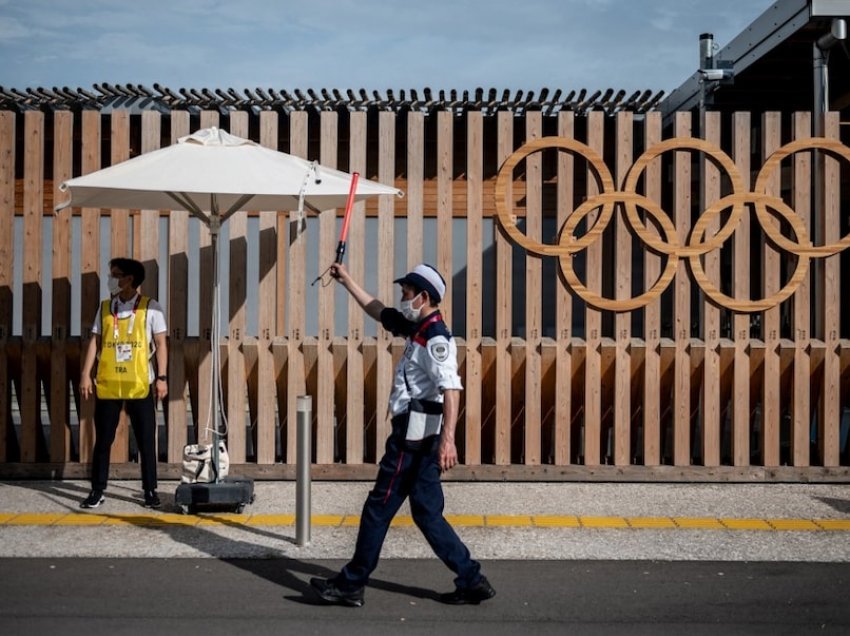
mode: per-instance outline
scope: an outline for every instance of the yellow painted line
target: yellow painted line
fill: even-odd
[[[672,519],[678,528],[687,529],[727,529],[719,519],[713,518],[699,518],[673,517]]]
[[[457,514],[445,516],[450,524],[461,527],[509,527],[635,529],[660,529],[758,531],[850,531],[850,519],[788,519],[669,517],[633,517],[554,515],[468,515]],[[229,513],[187,514],[153,512],[130,514],[125,513],[101,514],[88,512],[58,513],[0,513],[0,526],[130,526],[145,527],[180,526],[292,526],[295,522],[295,514],[272,514],[250,515]],[[357,527],[360,522],[360,515],[312,515],[311,525],[330,527]],[[412,527],[415,523],[410,515],[401,515],[392,520],[393,527]]]
[[[414,522],[411,516],[398,516],[393,518],[391,522],[391,527],[410,527],[414,526]]]
[[[672,518],[668,517],[633,517],[629,518],[625,518],[630,527],[639,529],[677,528],[676,524]]]
[[[227,525],[232,526],[245,525],[250,515],[231,513],[215,513],[213,514],[206,514],[198,516],[199,521],[197,525],[205,526],[210,525]]]
[[[22,513],[9,520],[6,525],[53,525],[69,513]]]
[[[264,514],[262,515],[252,515],[247,522],[247,525],[254,526],[289,526],[295,524],[295,515],[291,514]]]
[[[553,515],[536,515],[532,517],[534,525],[540,527],[576,528],[582,527],[578,516],[572,515],[563,516]]]
[[[487,526],[512,527],[525,527],[532,526],[532,517],[525,515],[485,515],[485,521]]]
[[[65,525],[74,526],[97,526],[102,525],[109,520],[109,516],[95,513],[72,513],[56,521],[55,525],[61,526]]]
[[[190,524],[186,524],[183,520],[183,515],[150,513],[148,514],[124,514],[108,515],[104,525],[125,525],[145,527],[148,526],[160,526],[181,523],[181,525],[197,525],[197,520]]]
[[[769,519],[768,521],[774,530],[794,531],[816,531],[822,529],[814,521],[801,519]]]
[[[722,519],[720,520],[724,526],[730,529],[743,530],[771,530],[772,528],[770,524],[765,520],[761,519]]]
[[[813,520],[816,524],[825,530],[839,530],[850,531],[850,519],[830,519],[828,520]]]
[[[321,526],[341,526],[343,519],[343,515],[312,515],[311,519],[312,525]]]
[[[629,526],[625,518],[617,517],[579,516],[579,521],[583,527],[596,528],[628,528]]]
[[[485,524],[485,517],[482,515],[470,515],[457,514],[453,515],[446,515],[446,519],[451,525],[463,527],[483,527]]]

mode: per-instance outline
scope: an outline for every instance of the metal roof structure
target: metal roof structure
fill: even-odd
[[[730,76],[727,80],[712,80],[698,70],[661,102],[660,109],[665,117],[674,112],[700,108],[701,89],[705,88],[705,104],[710,110],[763,112],[768,111],[812,111],[814,106],[813,45],[823,36],[829,32],[833,18],[850,17],[850,0],[778,0],[727,45],[714,54],[713,67],[727,71]],[[843,110],[850,107],[850,56],[846,42],[841,42],[828,53],[830,85],[830,110]],[[694,60],[699,59],[696,41]]]
[[[115,84],[102,83],[93,85],[93,90],[62,88],[29,88],[22,90],[0,87],[0,108],[19,111],[38,109],[95,109],[105,112],[121,109],[136,112],[151,110],[166,112],[173,110],[219,110],[223,112],[238,110],[327,111],[334,110],[357,111],[369,110],[430,112],[435,111],[452,111],[458,114],[468,111],[494,112],[499,111],[543,111],[546,116],[563,111],[571,111],[581,114],[591,111],[644,113],[656,109],[664,95],[664,91],[636,91],[628,96],[625,90],[569,91],[542,89],[538,92],[520,90],[516,91],[478,88],[474,91],[433,91],[429,88],[381,92],[376,90],[296,89],[292,91],[260,88],[239,90],[234,89],[182,88],[175,90],[156,84],[151,89],[139,84]]]

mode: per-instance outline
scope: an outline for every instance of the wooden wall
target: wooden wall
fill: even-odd
[[[369,259],[377,264],[377,296],[392,304],[398,296],[391,280],[425,256],[429,221],[436,229],[435,265],[444,273],[464,271],[462,308],[448,296],[442,308],[456,326],[465,389],[458,437],[462,463],[455,477],[483,479],[850,479],[850,453],[842,442],[849,417],[850,342],[839,299],[849,272],[842,259],[847,222],[839,214],[850,152],[841,144],[837,116],[828,116],[824,220],[826,247],[812,246],[810,114],[677,115],[665,128],[658,113],[544,117],[542,113],[361,112],[160,113],[0,112],[0,476],[85,476],[93,442],[93,409],[76,391],[85,336],[72,335],[72,298],[79,298],[79,324],[88,326],[98,303],[103,249],[115,256],[131,254],[149,267],[144,290],[167,306],[170,344],[169,395],[162,411],[161,476],[175,476],[186,440],[209,437],[212,275],[202,275],[197,299],[187,297],[190,264],[208,274],[213,263],[208,234],[202,229],[197,246],[190,247],[188,214],[167,212],[168,238],[161,236],[156,212],[72,210],[53,217],[49,245],[44,229],[61,181],[154,149],[202,127],[220,126],[259,143],[402,188],[406,195],[354,206],[346,264],[361,281]],[[288,211],[258,212],[259,240],[249,240],[247,212],[229,219],[228,305],[221,349],[230,458],[240,471],[259,478],[293,477],[297,395],[313,395],[314,457],[319,478],[371,478],[387,432],[386,399],[403,343],[381,330],[369,337],[364,314],[349,302],[346,332],[336,332],[334,286],[312,286],[305,272],[324,268],[333,256],[341,210],[329,210],[318,217],[318,253],[311,252]],[[136,478],[127,427],[123,425],[113,453],[115,475]],[[247,271],[258,269],[257,334],[246,328]],[[499,179],[499,167],[527,142],[539,144],[508,171]],[[377,219],[377,251],[367,253],[366,218]],[[466,246],[459,249],[453,235],[456,218],[466,221]],[[188,336],[188,310],[197,304],[199,336]],[[41,330],[46,293],[52,297],[49,335]],[[109,246],[101,244],[101,218],[111,215]],[[318,316],[306,316],[307,295],[317,295]],[[80,223],[80,243],[72,243],[72,223]],[[79,277],[71,275],[74,250],[79,258]],[[158,270],[165,268],[167,287],[158,287]],[[634,219],[627,216],[625,202],[635,202]],[[406,233],[397,233],[399,217],[406,217]],[[167,263],[157,258],[167,240]],[[16,310],[22,327],[12,329]],[[401,249],[407,262],[393,260]]]

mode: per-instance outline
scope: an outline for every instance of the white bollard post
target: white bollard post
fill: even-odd
[[[297,441],[296,486],[296,545],[303,546],[310,544],[311,532],[311,477],[310,473],[312,453],[311,446],[312,396],[306,395],[297,397]]]

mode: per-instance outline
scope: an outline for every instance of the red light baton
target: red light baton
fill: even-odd
[[[346,241],[350,220],[352,210],[355,198],[357,184],[359,177],[359,173],[354,171],[352,178],[341,231],[336,252],[336,264],[342,263],[346,247]]]

